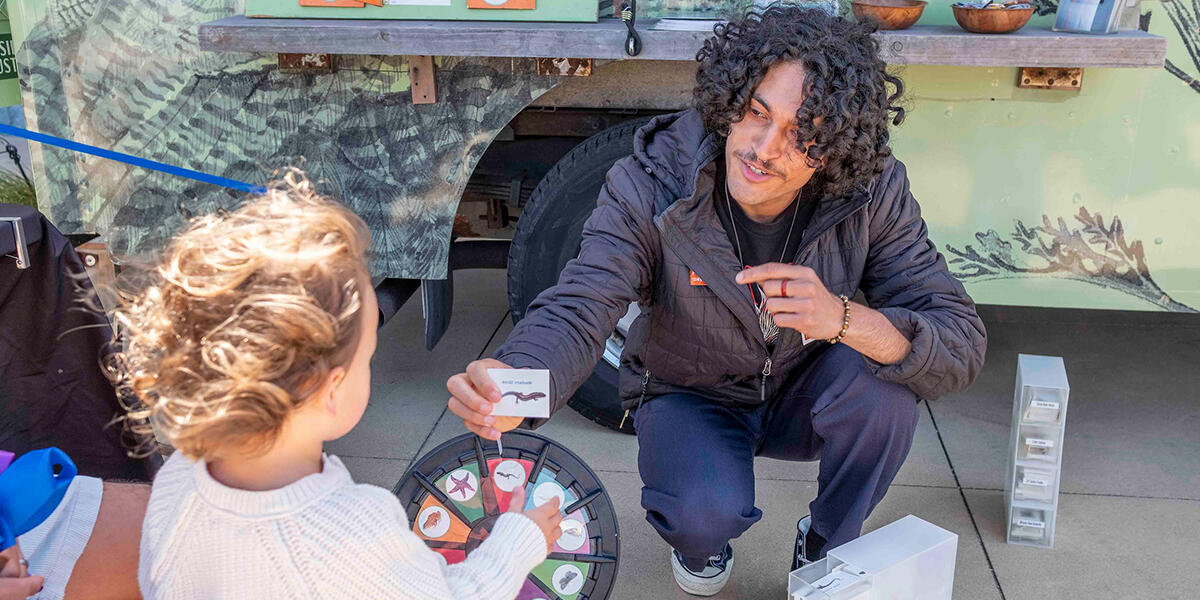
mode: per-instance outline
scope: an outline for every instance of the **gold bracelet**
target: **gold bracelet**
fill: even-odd
[[[830,344],[836,344],[842,341],[847,333],[850,322],[850,307],[851,303],[849,298],[845,295],[838,295],[839,299],[843,302],[844,308],[843,325],[839,335],[828,340]]]

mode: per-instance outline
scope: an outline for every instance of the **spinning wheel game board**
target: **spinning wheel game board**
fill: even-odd
[[[593,471],[575,454],[547,438],[525,432],[514,431],[504,434],[502,457],[494,444],[469,433],[452,439],[418,459],[393,490],[405,509],[414,532],[451,564],[464,560],[489,534],[497,519],[508,510],[512,490],[524,486],[527,510],[557,495],[563,508],[562,534],[544,563],[534,568],[517,596],[517,600],[603,600],[609,597],[618,569],[618,528],[611,500]]]

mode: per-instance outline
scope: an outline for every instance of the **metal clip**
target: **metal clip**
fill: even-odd
[[[0,217],[0,222],[8,222],[12,224],[16,255],[16,265],[18,269],[25,269],[29,268],[30,264],[28,253],[28,249],[26,244],[20,217]]]

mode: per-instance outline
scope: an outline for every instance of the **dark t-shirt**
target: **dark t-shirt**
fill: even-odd
[[[716,212],[737,255],[739,243],[744,266],[755,266],[772,262],[792,263],[798,251],[803,233],[815,210],[816,203],[805,187],[791,204],[771,222],[759,223],[748,217],[736,201],[727,202],[724,159],[718,159],[713,198]],[[782,247],[787,239],[787,248]],[[736,224],[736,236],[733,230]]]

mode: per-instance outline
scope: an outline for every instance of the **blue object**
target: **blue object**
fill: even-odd
[[[0,124],[0,134],[18,137],[112,160],[178,176],[254,194],[265,194],[267,188],[197,171],[167,164],[66,139],[7,125]]]
[[[57,448],[49,448],[28,452],[16,460],[0,474],[0,551],[15,545],[15,538],[27,532],[43,522],[58,506],[77,472],[76,466],[66,454]]]

